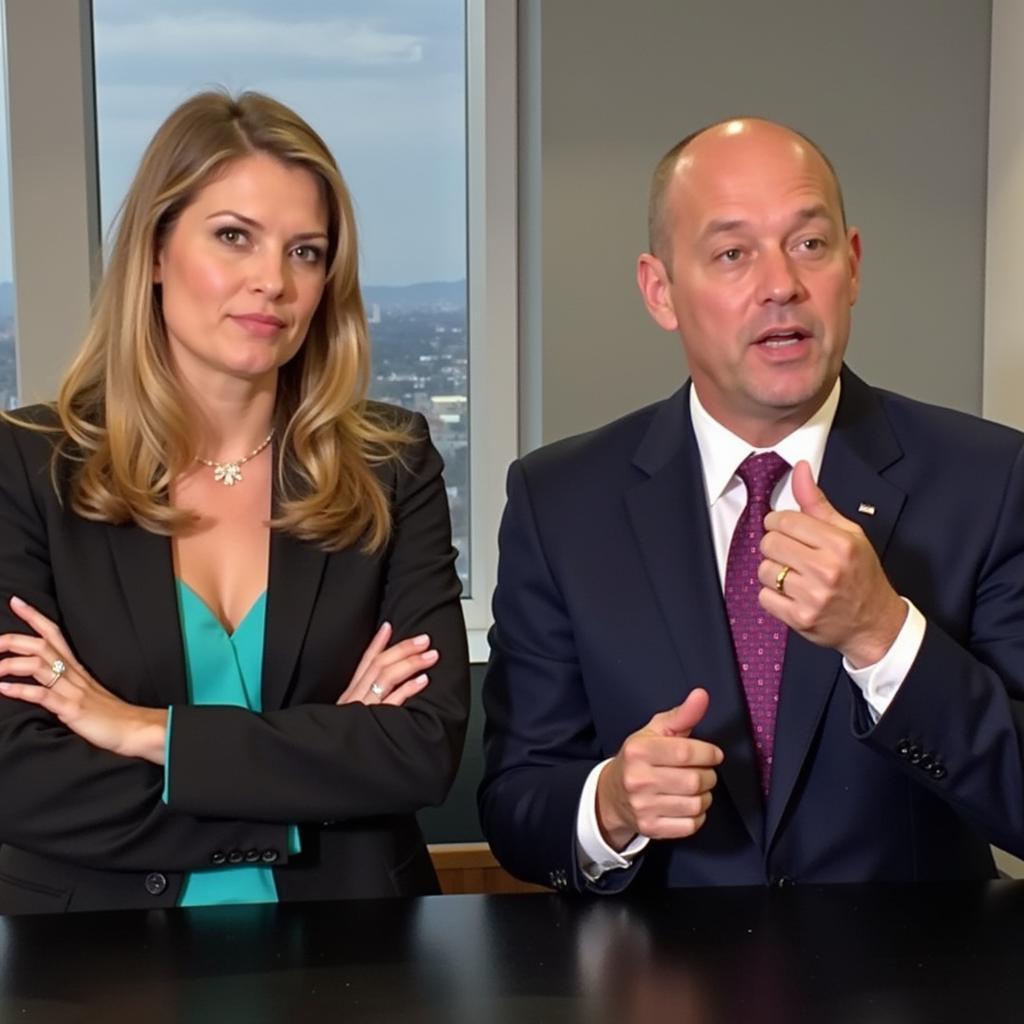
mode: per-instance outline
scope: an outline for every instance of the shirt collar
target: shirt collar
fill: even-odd
[[[818,479],[825,449],[840,397],[840,382],[838,378],[826,400],[810,418],[771,448],[755,448],[714,419],[701,404],[695,385],[690,387],[690,413],[699,451],[706,494],[709,506],[713,506],[734,480],[737,467],[749,455],[773,450],[793,466],[802,459],[809,462],[814,479]]]

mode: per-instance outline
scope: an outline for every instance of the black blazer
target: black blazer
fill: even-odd
[[[429,440],[425,421],[418,414],[409,421],[419,439],[406,452],[404,462],[381,469],[393,497],[394,533],[386,550],[372,556],[354,548],[331,554],[275,530],[271,539],[261,714],[237,708],[188,706],[182,639],[175,593],[170,541],[133,525],[115,526],[85,520],[59,501],[50,480],[50,443],[47,436],[0,422],[0,632],[27,631],[7,606],[14,593],[59,623],[73,650],[100,682],[130,702],[153,707],[175,706],[169,760],[170,804],[163,804],[164,768],[94,748],[35,706],[0,697],[0,912],[174,906],[185,872],[240,858],[272,864],[281,901],[434,892],[437,884],[414,812],[444,799],[458,766],[468,712],[468,659],[441,459]],[[401,708],[334,704],[379,624],[390,620],[396,640],[426,631],[441,655],[427,688]],[[286,835],[289,823],[301,825],[302,853],[289,857]]]
[[[518,876],[558,886],[617,890],[632,882],[653,886],[974,878],[994,875],[988,842],[1024,854],[1024,437],[1014,430],[870,388],[844,370],[841,398],[821,466],[820,485],[839,512],[863,527],[895,589],[915,602],[928,622],[922,647],[898,693],[876,726],[837,652],[812,644],[790,630],[785,658],[770,795],[762,800],[713,549],[699,456],[689,414],[689,389],[593,433],[534,452],[510,469],[489,667],[484,691],[487,755],[480,802],[484,831],[500,860]],[[676,705],[697,685],[710,691],[710,707],[696,734],[721,746],[726,754],[705,826],[691,839],[652,843],[632,870],[609,872],[592,888],[577,869],[574,822],[586,774],[656,713]]]

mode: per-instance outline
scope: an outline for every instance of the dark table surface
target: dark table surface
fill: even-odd
[[[1024,881],[972,885],[817,887],[693,890],[640,899],[576,899],[558,895],[442,896],[422,899],[0,918],[0,1021],[216,1022],[304,1021],[489,1022],[679,1022],[741,1024],[845,1022],[861,1024],[1024,1022]]]

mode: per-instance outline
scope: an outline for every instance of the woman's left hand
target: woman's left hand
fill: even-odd
[[[0,695],[38,705],[51,713],[66,726],[91,744],[122,756],[142,758],[156,764],[164,764],[167,711],[132,705],[117,697],[95,680],[74,655],[57,625],[18,597],[12,597],[9,607],[38,635],[0,634],[0,679],[11,676],[32,679],[36,684],[0,682]]]

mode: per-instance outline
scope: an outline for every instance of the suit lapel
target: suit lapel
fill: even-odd
[[[907,495],[880,474],[903,455],[874,392],[849,371],[844,369],[840,402],[829,437],[819,479],[822,490],[839,513],[862,527],[881,560]],[[766,847],[773,841],[799,777],[822,716],[841,673],[842,657],[832,649],[819,647],[790,630],[784,665],[771,784],[767,808]],[[861,510],[862,505],[873,509],[873,515]]]
[[[134,525],[108,526],[106,530],[129,618],[149,676],[146,691],[153,706],[188,703],[188,695],[185,672],[183,643],[175,586],[170,540]]]
[[[626,492],[626,504],[635,537],[661,613],[683,669],[686,687],[681,689],[671,672],[651,682],[657,707],[663,710],[681,702],[689,688],[701,686],[710,692],[709,710],[698,730],[699,737],[716,743],[729,753],[718,774],[757,846],[763,842],[763,809],[744,699],[738,676],[716,565],[699,456],[689,416],[689,390],[685,387],[660,408],[633,461],[648,477]]]
[[[328,556],[324,550],[317,545],[299,540],[278,530],[272,530],[271,541],[268,593],[262,674],[262,704],[264,710],[276,710],[284,705],[290,689],[295,666],[307,635]]]

